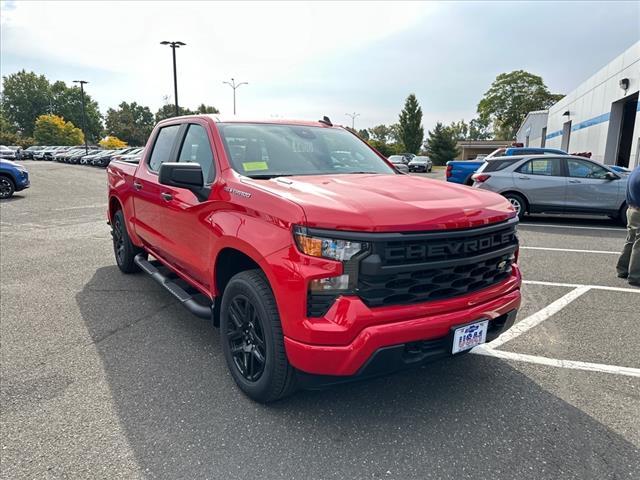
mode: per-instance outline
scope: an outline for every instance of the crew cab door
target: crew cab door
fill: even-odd
[[[172,264],[208,290],[211,288],[211,276],[212,248],[214,240],[210,216],[215,208],[215,202],[200,199],[189,189],[160,185],[163,204],[164,221],[168,228],[162,232],[164,254]],[[202,169],[205,187],[212,187],[216,174],[213,145],[208,124],[194,120],[185,125],[178,140],[176,161],[182,163],[199,163]]]
[[[141,163],[136,174],[135,182],[136,194],[134,200],[136,232],[154,256],[161,258],[189,278],[208,290],[212,284],[207,273],[210,269],[211,247],[210,230],[207,226],[207,201],[201,202],[194,193],[187,189],[164,185],[158,183],[158,171],[164,162],[191,161],[202,162],[206,182],[211,182],[215,171],[213,164],[213,156],[206,123],[199,124],[195,119],[193,123],[177,124],[164,126],[157,131],[151,151]]]

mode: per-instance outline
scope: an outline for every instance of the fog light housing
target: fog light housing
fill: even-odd
[[[321,278],[310,281],[309,286],[310,293],[318,293],[327,292],[327,293],[339,291],[344,291],[349,289],[349,274],[343,274],[338,276]]]

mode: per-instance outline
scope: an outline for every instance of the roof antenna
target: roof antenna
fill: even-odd
[[[328,116],[323,116],[323,119],[321,120],[319,120],[319,122],[331,127],[334,125],[332,123]]]

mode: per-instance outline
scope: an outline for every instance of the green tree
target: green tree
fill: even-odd
[[[483,122],[492,123],[496,139],[510,140],[514,138],[519,127],[528,112],[536,110],[546,109],[561,99],[564,95],[552,94],[544,83],[541,77],[522,70],[499,74],[478,104],[477,111]]]
[[[370,138],[369,133],[367,129],[362,129],[357,131],[357,133],[359,137],[365,140],[367,140]]]
[[[84,141],[84,136],[81,130],[74,126],[72,122],[65,121],[61,116],[45,114],[38,117],[35,123],[34,136],[37,143],[43,145],[68,145],[70,146],[82,144]]]
[[[145,145],[154,125],[154,117],[150,109],[145,106],[139,105],[135,102],[130,103],[122,102],[117,109],[108,109],[106,119],[106,130],[107,134],[121,139],[130,145],[139,146]]]
[[[430,157],[435,165],[445,165],[447,161],[452,160],[459,154],[459,150],[456,145],[457,141],[453,136],[452,132],[440,122],[438,122],[432,131],[428,131],[428,138],[426,142],[426,147]]]
[[[372,139],[380,142],[387,143],[391,133],[391,128],[386,125],[382,124],[371,128],[369,130],[370,135]]]
[[[422,111],[415,94],[411,93],[406,99],[404,108],[400,114],[399,119],[399,137],[407,152],[417,154],[424,140],[424,130],[421,124],[422,120]]]
[[[65,82],[57,81],[50,86],[51,102],[51,112],[78,126],[82,126],[82,100],[81,91],[78,86],[67,86]],[[102,136],[103,131],[102,116],[99,110],[98,104],[85,90],[84,95],[85,100],[86,122],[86,132],[89,142],[96,143]]]
[[[159,122],[168,118],[176,117],[175,108],[175,104],[165,104],[156,112],[155,117],[155,121]],[[186,115],[191,115],[195,113],[187,108],[179,107],[179,116]]]
[[[24,135],[33,136],[36,118],[40,115],[49,111],[51,106],[50,85],[45,76],[23,70],[3,77],[2,108],[7,119],[14,127]]]
[[[218,109],[217,108],[213,106],[209,106],[202,103],[196,109],[194,113],[201,114],[216,114],[220,113]]]
[[[469,124],[469,132],[467,140],[487,140],[492,138],[493,134],[490,128],[489,122],[480,118],[473,118]]]
[[[469,139],[469,126],[463,119],[458,122],[452,122],[447,128],[453,138],[459,141],[461,140],[465,140]]]

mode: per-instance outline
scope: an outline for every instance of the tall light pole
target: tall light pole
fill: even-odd
[[[176,116],[179,116],[178,96],[177,81],[176,58],[176,49],[186,45],[185,43],[178,41],[173,41],[171,42],[167,41],[163,41],[159,43],[162,45],[168,45],[172,48],[173,62],[174,89],[175,113]]]
[[[231,81],[232,82],[224,81],[223,80],[223,84],[226,84],[230,86],[233,90],[233,114],[236,115],[236,89],[240,87],[242,85],[246,85],[249,83],[247,82],[241,82],[236,84],[234,79],[232,76]]]
[[[85,149],[85,153],[88,154],[88,143],[86,129],[86,121],[85,117],[86,117],[85,107],[84,90],[83,85],[90,82],[82,80],[75,80],[72,82],[80,84],[81,95],[82,111],[82,129],[84,137]]]
[[[351,113],[344,114],[352,119],[352,129],[355,130],[355,118],[359,116],[360,116],[360,114],[355,112]]]

